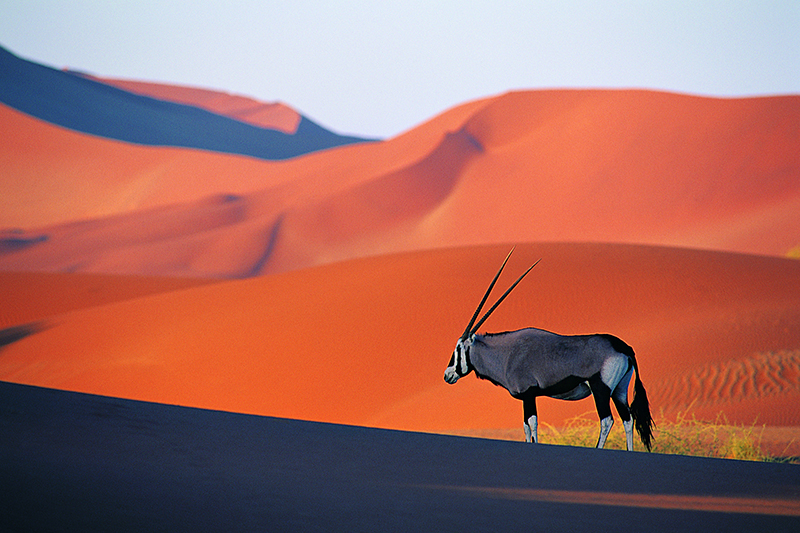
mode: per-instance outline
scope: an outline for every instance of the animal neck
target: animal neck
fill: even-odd
[[[492,346],[491,339],[481,335],[474,335],[472,339],[472,344],[469,353],[469,362],[476,374],[478,378],[488,380],[497,385],[505,387],[505,370],[507,366],[502,354]]]

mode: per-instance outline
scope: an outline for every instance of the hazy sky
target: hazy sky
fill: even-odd
[[[717,96],[800,93],[800,1],[678,1],[468,1],[325,1],[101,0],[0,0],[0,44],[21,57],[59,68],[69,67],[98,75],[205,87],[254,97],[264,101],[283,101],[333,131],[371,136],[391,137],[461,102],[516,89],[579,87],[639,87]]]

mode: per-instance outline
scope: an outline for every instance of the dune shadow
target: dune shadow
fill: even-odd
[[[0,349],[6,346],[23,339],[28,336],[39,332],[44,329],[44,325],[39,322],[5,328],[0,331]]]
[[[49,240],[49,236],[45,234],[41,234],[29,236],[20,231],[13,230],[1,233],[0,236],[0,253],[13,252],[24,249]]]

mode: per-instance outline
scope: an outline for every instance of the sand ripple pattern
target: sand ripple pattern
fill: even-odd
[[[800,392],[800,350],[783,350],[781,351],[756,353],[749,357],[704,365],[690,371],[686,374],[667,381],[660,387],[665,403],[681,409],[690,405],[701,406],[727,403],[732,400],[737,401],[752,400]]]

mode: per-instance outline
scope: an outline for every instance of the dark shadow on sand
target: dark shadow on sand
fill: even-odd
[[[0,349],[6,346],[38,332],[44,329],[44,324],[38,323],[33,323],[10,327],[4,329],[0,329]]]
[[[597,530],[663,531],[709,530],[740,531],[799,531],[800,521],[800,467],[795,466],[540,445],[363,428],[193,409],[0,383],[0,531],[459,531],[560,531]],[[750,508],[723,512],[702,506],[709,499],[721,502],[754,501]],[[700,501],[700,507],[664,508],[653,495],[663,495],[665,501]],[[581,495],[618,493],[618,499],[597,503]]]

